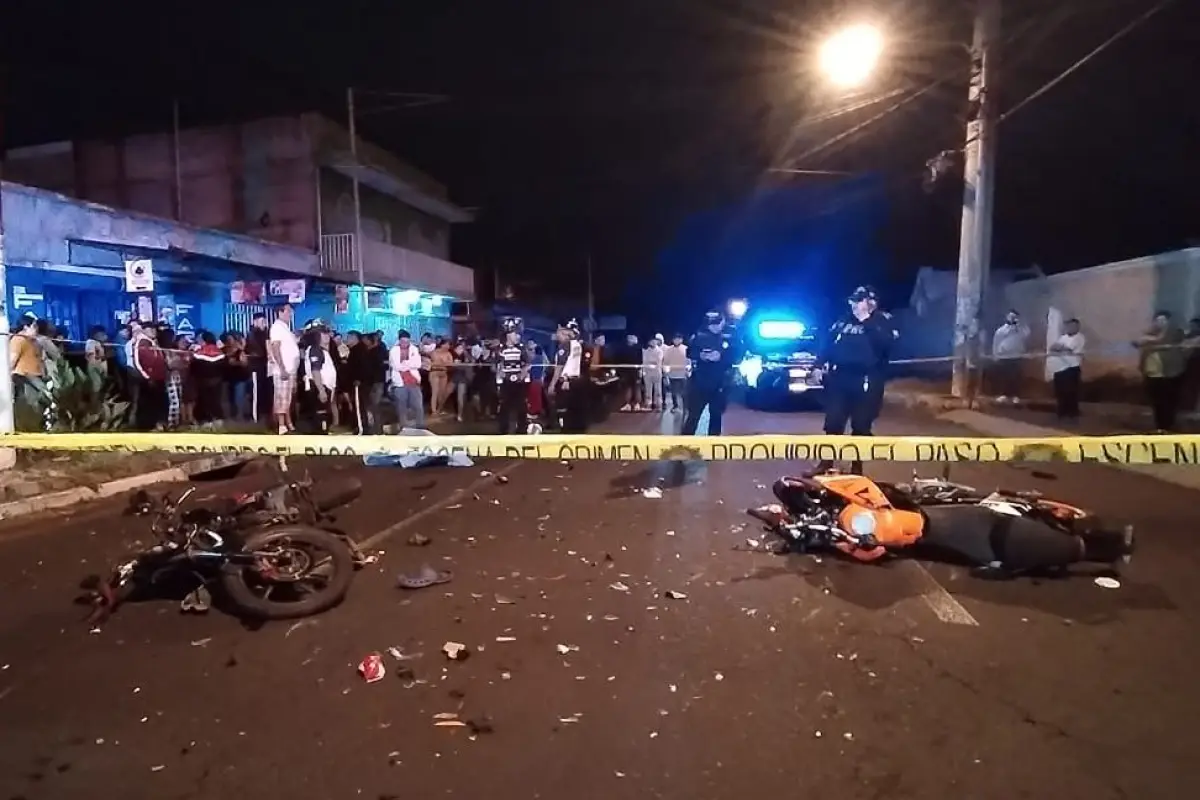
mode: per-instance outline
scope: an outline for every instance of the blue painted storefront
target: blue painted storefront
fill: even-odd
[[[112,334],[130,314],[139,315],[139,297],[142,309],[149,301],[154,319],[166,319],[177,332],[245,330],[253,314],[282,304],[287,298],[264,296],[261,306],[230,303],[230,285],[235,281],[268,281],[292,276],[209,260],[189,259],[186,274],[168,259],[154,256],[155,291],[141,295],[125,292],[123,266],[96,266],[104,259],[92,257],[89,264],[47,267],[9,266],[7,272],[8,307],[14,320],[26,312],[49,320],[75,340],[83,340],[93,325],[102,325]],[[371,291],[371,308],[363,314],[360,289],[351,286],[344,312],[338,313],[335,284],[309,278],[304,302],[295,304],[298,322],[320,317],[338,330],[384,331],[390,343],[402,327],[414,335],[427,332],[437,335],[450,334],[449,301],[433,308],[413,309],[413,313],[397,313],[392,297],[400,290]]]
[[[236,305],[230,302],[230,285],[236,281],[264,281],[297,276],[210,258],[193,256],[180,257],[139,249],[70,243],[70,264],[37,266],[9,265],[7,272],[8,306],[14,318],[28,312],[49,320],[75,340],[84,339],[93,325],[101,325],[111,332],[132,316],[165,320],[181,333],[208,330],[218,333],[231,328],[242,328],[255,311],[264,310],[261,306]],[[124,262],[125,258],[148,258],[153,265],[154,291],[137,294],[125,291]],[[285,298],[264,298],[264,305],[282,303]]]
[[[413,299],[414,293],[397,289],[373,290],[364,313],[361,290],[351,286],[347,300],[339,308],[335,283],[319,278],[316,253],[243,236],[190,226],[101,206],[26,186],[3,183],[1,195],[6,223],[6,299],[10,323],[26,312],[49,319],[75,340],[84,339],[92,326],[102,325],[112,333],[128,316],[166,318],[178,330],[247,330],[253,315],[286,302],[286,297],[264,294],[259,304],[231,303],[233,283],[304,279],[306,287],[305,301],[295,304],[299,323],[318,316],[340,330],[383,330],[391,341],[402,327],[412,332],[449,333],[449,300]],[[138,295],[125,291],[125,260],[149,259],[154,277],[154,291]]]

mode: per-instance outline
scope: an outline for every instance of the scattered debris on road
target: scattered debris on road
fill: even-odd
[[[359,663],[357,670],[367,684],[378,682],[386,676],[386,667],[381,653],[376,652],[368,655]]]
[[[470,651],[466,645],[458,642],[448,641],[443,646],[442,651],[449,660],[460,661],[466,660],[470,656]]]
[[[448,583],[453,579],[453,574],[448,571],[437,571],[428,565],[424,565],[416,573],[401,574],[396,581],[400,589],[415,590]]]
[[[431,538],[419,533],[413,533],[407,540],[406,545],[414,547],[423,547],[428,546],[432,542]]]

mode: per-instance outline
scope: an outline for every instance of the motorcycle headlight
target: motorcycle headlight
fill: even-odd
[[[850,520],[850,526],[851,530],[856,536],[863,537],[874,535],[877,525],[876,517],[871,512],[861,512],[853,515]]]
[[[755,387],[759,378],[762,373],[764,368],[763,361],[760,356],[748,356],[739,363],[737,367],[738,371],[750,387]]]

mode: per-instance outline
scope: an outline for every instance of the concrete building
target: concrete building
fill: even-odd
[[[265,307],[304,294],[302,315],[323,317],[339,328],[449,332],[451,303],[475,300],[474,271],[449,261],[450,226],[471,221],[471,213],[449,202],[445,188],[381,149],[359,140],[357,164],[350,156],[349,137],[343,128],[317,115],[309,114],[226,125],[133,136],[118,140],[67,142],[20,149],[7,153],[6,178],[86,202],[81,207],[95,212],[100,205],[129,212],[128,219],[172,221],[182,236],[231,234],[229,241],[256,241],[277,253],[307,253],[304,268],[290,255],[276,264],[255,264],[273,272],[259,274],[243,264],[230,289],[224,323],[231,328]],[[354,177],[360,184],[361,223],[356,223],[352,191]],[[75,264],[45,262],[41,269],[52,271]],[[229,276],[214,274],[204,279],[222,283]],[[197,274],[215,264],[194,265]],[[358,287],[360,260],[364,290]]]
[[[930,267],[920,267],[907,306],[894,312],[902,334],[893,356],[898,359],[926,359],[945,358],[945,362],[923,364],[912,371],[922,374],[949,373],[953,348],[956,308],[957,274],[955,270],[941,270]],[[991,271],[983,303],[981,322],[986,341],[990,341],[990,334],[1000,323],[1011,304],[1006,295],[1007,289],[1013,282],[1042,274],[1036,268],[1022,271],[996,269]]]
[[[206,328],[219,333],[227,327],[248,323],[243,305],[235,302],[230,289],[240,281],[316,280],[321,275],[316,252],[246,236],[192,226],[73,199],[54,192],[5,182],[0,190],[5,226],[6,293],[10,319],[29,312],[50,320],[78,341],[96,324],[112,330],[133,316],[165,320],[184,333]]]
[[[1008,309],[1016,309],[1031,329],[1031,348],[1043,353],[1049,340],[1058,337],[1063,320],[1078,317],[1087,340],[1085,380],[1127,381],[1138,376],[1138,353],[1130,343],[1145,332],[1156,310],[1168,310],[1181,325],[1200,315],[1200,248],[1192,248],[1049,275],[1036,268],[1024,271],[993,270],[984,304],[983,324],[984,342],[990,344],[990,337]],[[925,267],[919,271],[908,307],[896,313],[903,333],[895,356],[900,359],[948,357],[945,362],[917,366],[906,371],[922,374],[948,373],[953,335],[956,282],[956,272]],[[1031,380],[1043,381],[1043,360],[1031,358],[1026,369]]]
[[[1138,373],[1138,355],[1131,342],[1146,332],[1155,311],[1166,310],[1182,325],[1200,314],[1200,247],[1181,250],[1117,262],[1015,282],[1006,287],[1005,294],[1009,305],[1019,310],[1031,326],[1034,346],[1043,347],[1049,337],[1057,337],[1063,320],[1076,316],[1087,339],[1088,352],[1085,363],[1085,380],[1104,378],[1135,378]]]

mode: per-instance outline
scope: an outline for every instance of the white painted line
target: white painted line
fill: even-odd
[[[485,486],[496,484],[498,477],[508,475],[528,462],[519,460],[488,476],[480,478],[467,486],[456,490],[440,500],[378,532],[356,543],[359,548],[366,550],[375,548],[388,539],[419,521],[469,497]]]
[[[363,540],[356,542],[357,546],[365,550],[375,548],[385,541],[416,523],[473,495],[483,488],[496,483],[498,477],[508,475],[529,462],[524,460],[517,460],[487,477],[480,478],[469,485],[454,491],[444,498],[376,533]],[[657,419],[641,419],[635,427],[635,433],[650,433],[652,428],[657,426]]]
[[[911,566],[910,570],[922,586],[920,597],[940,621],[949,624],[972,626],[979,626],[978,622],[929,572],[924,566],[915,561],[907,561]]]

